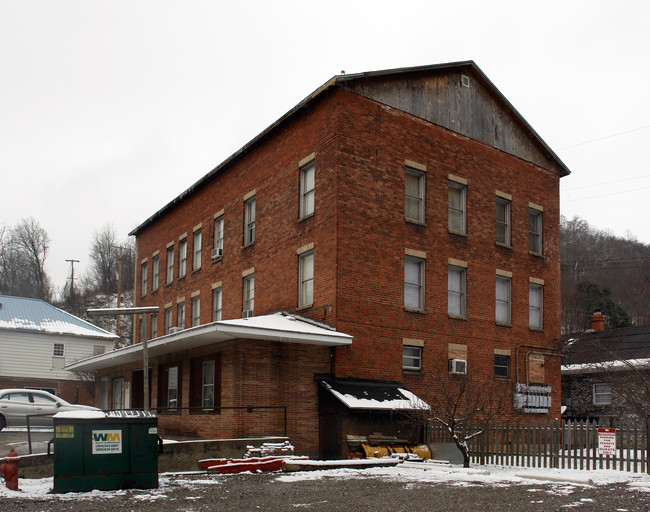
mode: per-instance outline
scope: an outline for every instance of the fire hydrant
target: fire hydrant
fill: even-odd
[[[11,490],[18,490],[18,464],[19,458],[17,453],[12,448],[8,453],[4,460],[4,463],[0,465],[0,471],[4,476],[6,483],[6,487]]]

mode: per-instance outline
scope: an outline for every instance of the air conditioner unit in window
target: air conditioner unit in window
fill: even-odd
[[[253,317],[253,311],[251,310],[244,310],[242,314],[242,318],[246,319],[247,318]]]
[[[181,327],[171,327],[169,330],[169,334],[172,334],[177,333],[182,331],[184,329]]]
[[[449,373],[456,374],[467,374],[467,364],[465,360],[457,359],[449,359],[448,367]]]
[[[212,259],[216,259],[217,258],[222,257],[223,249],[219,248],[220,249],[217,249],[216,248],[211,251],[211,255]]]

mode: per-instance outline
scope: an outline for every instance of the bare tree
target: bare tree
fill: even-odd
[[[119,253],[117,236],[114,227],[110,224],[106,224],[94,233],[90,252],[91,264],[89,272],[89,284],[97,291],[108,295],[117,291],[118,268],[118,257]]]

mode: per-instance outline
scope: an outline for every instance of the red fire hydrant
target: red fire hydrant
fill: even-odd
[[[0,471],[4,476],[6,483],[6,487],[12,490],[18,490],[18,464],[19,458],[17,453],[12,448],[8,453],[4,460],[4,463],[0,465]]]

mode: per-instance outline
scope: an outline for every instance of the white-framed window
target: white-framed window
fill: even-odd
[[[254,290],[255,286],[254,281],[254,274],[249,274],[243,278],[243,311],[248,311],[251,315],[254,311]]]
[[[612,389],[611,385],[603,383],[598,383],[593,385],[593,405],[608,405],[612,403]]]
[[[192,315],[192,327],[199,326],[200,324],[200,296],[196,296],[192,297],[191,301]]]
[[[186,328],[185,327],[185,312],[186,310],[184,301],[177,303],[177,326],[182,329]]]
[[[109,381],[108,376],[101,376],[99,380],[99,398],[98,407],[103,410],[108,410],[109,406]]]
[[[448,201],[448,230],[454,233],[466,234],[466,187],[464,184],[449,180]]]
[[[215,359],[210,359],[202,362],[202,407],[213,407],[215,403]]]
[[[193,255],[192,270],[195,271],[201,268],[201,261],[202,239],[202,233],[201,229],[194,230],[193,239]]]
[[[495,321],[500,324],[511,325],[511,278],[503,276],[496,276],[495,291]]]
[[[222,289],[223,288],[219,287],[212,290],[212,301],[213,299],[212,308],[212,317],[213,321],[222,321]]]
[[[510,356],[508,355],[494,354],[494,377],[500,377],[505,378],[509,377],[510,360]]]
[[[154,339],[158,336],[158,328],[157,324],[158,320],[158,315],[156,314],[152,314],[151,317],[151,338]]]
[[[424,311],[425,285],[425,260],[414,256],[405,256],[404,287],[404,308]]]
[[[510,201],[501,197],[496,197],[496,242],[503,245],[510,246],[511,244],[511,240]]]
[[[542,212],[533,208],[529,208],[528,212],[529,222],[529,251],[536,254],[543,254],[542,233]]]
[[[141,342],[147,339],[146,324],[146,315],[141,313],[140,318],[140,340]]]
[[[529,327],[532,329],[543,329],[543,285],[533,283],[529,283]]]
[[[174,408],[178,406],[179,402],[179,395],[178,391],[179,385],[179,366],[172,366],[167,369],[168,371],[167,390],[166,403],[165,405],[169,408]]]
[[[168,284],[173,281],[174,273],[174,248],[175,247],[171,246],[167,248],[166,255],[167,260],[166,261],[166,283]]]
[[[314,255],[312,250],[299,255],[299,308],[313,304],[313,291],[314,269]]]
[[[125,382],[124,378],[120,377],[118,378],[114,378],[112,382],[112,410],[121,410],[125,408]]]
[[[172,309],[171,307],[167,307],[166,309],[165,307],[165,331],[164,329],[165,335],[169,334],[172,327]]]
[[[300,167],[300,218],[303,218],[314,213],[315,185],[315,164],[313,160],[312,161]]]
[[[54,343],[53,350],[53,356],[56,357],[64,357],[64,344],[60,343]]]
[[[466,293],[465,289],[466,273],[466,269],[461,267],[450,265],[448,268],[448,314],[453,316],[466,317],[466,299],[465,301]]]
[[[159,286],[159,269],[160,271],[159,263],[160,263],[158,253],[152,259],[152,291],[156,291]]]
[[[254,243],[255,239],[255,230],[256,208],[256,197],[254,196],[245,201],[244,206],[244,245],[246,246]]]
[[[224,229],[224,217],[225,216],[221,215],[214,220],[214,241],[215,257],[220,257],[223,255]]]
[[[148,280],[148,267],[147,262],[143,262],[141,265],[141,295],[144,296],[147,294]]]
[[[187,266],[187,239],[183,238],[179,243],[179,269],[178,278],[182,278],[186,276]]]
[[[420,222],[424,222],[425,218],[424,214],[425,208],[425,173],[416,169],[406,167],[405,178],[405,215],[408,220]]]
[[[408,370],[421,370],[422,366],[422,348],[418,346],[413,346],[403,345],[403,369]]]

